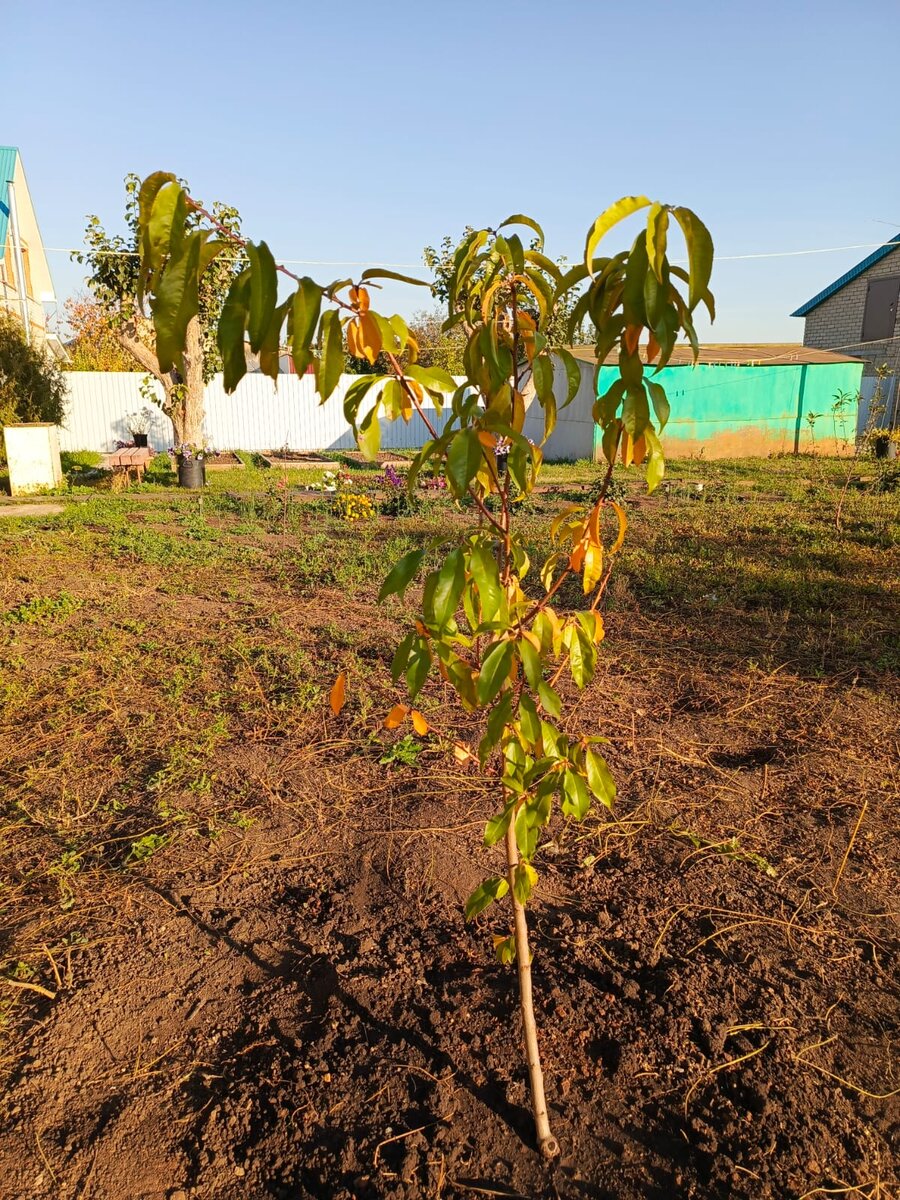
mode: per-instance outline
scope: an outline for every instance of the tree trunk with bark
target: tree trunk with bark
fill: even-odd
[[[116,335],[120,343],[131,355],[139,365],[160,382],[164,392],[162,408],[172,422],[175,447],[185,444],[203,446],[204,399],[203,358],[199,318],[193,317],[187,328],[187,343],[184,357],[185,373],[183,378],[177,371],[162,372],[154,349],[143,340],[148,334],[152,335],[152,327],[146,318],[136,316],[117,328]]]

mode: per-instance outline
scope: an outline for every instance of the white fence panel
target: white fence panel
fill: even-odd
[[[206,386],[204,427],[207,443],[217,448],[262,451],[284,448],[308,451],[354,450],[355,441],[342,409],[347,390],[360,377],[343,374],[336,390],[326,403],[320,406],[312,375],[280,375],[277,390],[270,378],[257,373],[245,376],[232,396],[225,393],[220,374]],[[125,417],[147,405],[139,390],[143,376],[137,373],[67,372],[69,392],[66,418],[59,437],[62,450],[87,449],[108,452],[115,448],[115,441],[131,441]],[[380,419],[383,449],[416,449],[430,436],[424,420],[416,413],[409,423]],[[150,405],[157,410],[147,441],[157,451],[171,447],[173,438],[171,424],[157,405]],[[438,432],[442,431],[447,419],[429,403],[424,412]],[[373,388],[362,408],[367,412],[379,392]],[[159,397],[162,389],[155,384]]]
[[[126,421],[127,415],[146,407],[156,408],[156,414],[147,441],[157,450],[167,449],[172,443],[171,423],[157,405],[148,405],[140,393],[142,374],[129,372],[65,372],[68,389],[65,418],[60,430],[60,448],[65,451],[89,449],[106,453],[114,450],[116,441],[128,442],[132,440]],[[162,389],[157,385],[157,392],[161,397]]]

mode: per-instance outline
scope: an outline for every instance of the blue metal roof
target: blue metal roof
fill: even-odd
[[[900,247],[900,233],[874,251],[854,267],[808,301],[790,315],[796,317],[803,317],[827,299],[863,273],[870,267]]]
[[[9,210],[8,182],[14,177],[18,149],[14,147],[0,146],[0,258],[5,251]]]

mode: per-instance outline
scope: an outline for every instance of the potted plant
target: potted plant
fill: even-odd
[[[184,443],[170,451],[176,460],[179,486],[186,488],[199,488],[204,486],[206,482],[205,465],[206,459],[214,453],[211,449]]]
[[[139,411],[126,415],[126,424],[132,437],[134,446],[139,448],[148,446],[148,435],[154,421],[154,412],[150,407],[145,407]]]

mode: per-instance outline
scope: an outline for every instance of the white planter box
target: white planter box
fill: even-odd
[[[14,497],[60,486],[63,481],[60,458],[58,427],[49,423],[30,423],[4,426],[4,432],[11,493]]]

